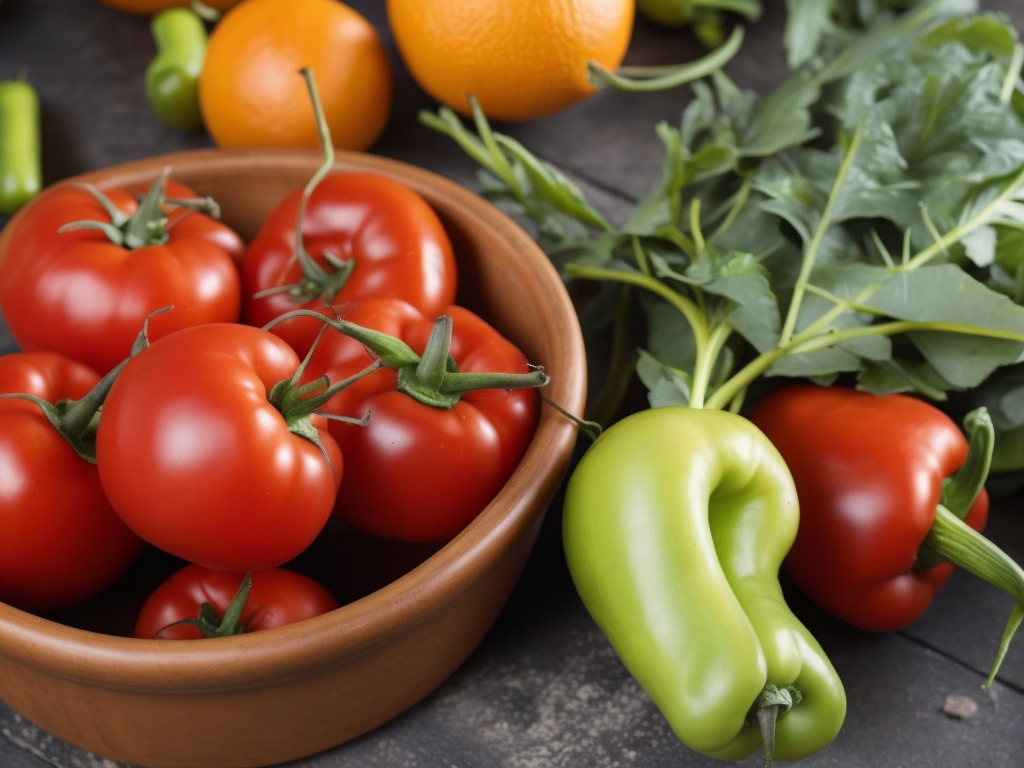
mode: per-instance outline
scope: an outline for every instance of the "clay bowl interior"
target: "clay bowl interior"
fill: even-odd
[[[228,768],[279,764],[335,747],[390,720],[436,689],[473,651],[496,619],[524,567],[548,506],[566,472],[576,438],[576,426],[553,408],[544,407],[535,437],[516,472],[491,504],[456,538],[444,545],[401,545],[354,534],[335,523],[291,566],[318,579],[334,591],[343,607],[323,616],[279,629],[208,641],[145,641],[129,637],[134,616],[147,592],[183,563],[148,548],[116,586],[88,603],[46,616],[36,616],[0,603],[0,697],[20,714],[68,742],[108,758],[154,767]],[[553,267],[525,232],[474,193],[429,172],[373,155],[338,153],[335,169],[371,171],[398,178],[423,195],[439,214],[453,242],[459,266],[459,302],[482,315],[552,376],[543,394],[572,414],[581,415],[587,386],[583,340],[572,303]],[[263,218],[284,195],[305,185],[321,160],[313,150],[200,150],[141,160],[77,177],[103,187],[148,183],[166,165],[174,178],[221,203],[222,219],[250,240]]]

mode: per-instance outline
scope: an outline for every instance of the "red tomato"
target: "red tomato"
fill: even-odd
[[[346,469],[335,510],[340,517],[357,528],[377,536],[405,541],[434,542],[450,539],[483,510],[512,474],[531,439],[538,419],[539,397],[534,389],[481,389],[464,393],[450,410],[427,405],[396,389],[397,372],[383,368],[338,392],[321,411],[354,418],[371,412],[365,427],[332,420],[329,427],[346,457]],[[479,317],[463,307],[451,306],[445,312],[454,319],[450,355],[460,373],[506,372],[527,373],[530,367],[522,352]],[[380,299],[334,308],[339,316],[357,325],[398,337],[421,355],[435,323],[407,303],[394,299]],[[361,343],[330,330],[321,340],[310,361],[309,370],[327,374],[332,382],[339,382],[363,369],[370,361]]]
[[[142,538],[163,550],[191,562],[227,571],[253,571],[280,565],[306,549],[329,519],[342,474],[342,456],[321,415],[305,415],[278,401],[273,385],[291,378],[301,363],[293,350],[279,338],[260,329],[238,324],[211,324],[187,328],[156,341],[129,360],[108,394],[98,428],[96,449],[100,478],[114,509]],[[320,446],[296,433],[305,429],[320,440]]]
[[[245,573],[218,571],[191,564],[186,566],[164,581],[146,600],[136,621],[134,636],[141,638],[182,639],[200,639],[204,637],[199,628],[190,623],[174,624],[182,620],[197,619],[204,603],[212,607],[218,618],[222,619],[244,580]],[[236,626],[244,633],[275,628],[326,613],[338,607],[337,601],[325,587],[305,576],[285,568],[272,568],[251,573],[251,588]]]
[[[143,542],[128,529],[112,509],[103,492],[95,465],[82,458],[46,417],[39,404],[18,398],[0,398],[0,600],[27,610],[39,611],[66,607],[93,597],[120,577],[142,549]],[[0,357],[0,392],[30,394],[50,403],[83,398],[97,383],[100,377],[88,367],[53,352],[11,353]]]
[[[296,252],[296,223],[303,191],[299,190],[285,198],[266,220],[241,262],[245,322],[261,327],[288,311],[301,308],[317,310],[327,305],[380,297],[402,298],[432,318],[455,300],[457,278],[452,246],[436,213],[422,197],[399,181],[373,173],[341,172],[329,175],[312,191],[302,223],[302,238],[307,252],[318,265],[325,267],[328,252],[348,265],[342,270],[328,268],[339,280],[323,296],[324,289],[304,282],[304,272]],[[321,326],[315,319],[294,320],[278,332],[303,356],[308,349],[306,342]],[[265,290],[298,285],[295,293],[286,291],[255,297]]]
[[[104,232],[94,229],[59,230],[63,225],[80,221],[112,223],[112,217],[92,194],[78,185],[61,184],[38,196],[11,221],[0,257],[0,305],[15,342],[25,351],[47,350],[60,352],[105,373],[127,358],[146,317],[155,310],[172,305],[176,308],[152,319],[148,336],[153,341],[179,328],[209,322],[237,322],[240,316],[241,296],[237,264],[245,244],[230,228],[203,213],[178,214],[166,221],[166,240],[132,247],[114,243]],[[112,203],[127,216],[137,212],[139,204],[132,190],[115,189],[104,191]],[[169,183],[167,195],[176,198],[196,198],[196,194],[181,184]]]

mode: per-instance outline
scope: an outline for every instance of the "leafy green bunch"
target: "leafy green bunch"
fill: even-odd
[[[1009,380],[999,394],[1008,405],[992,411],[999,430],[1012,428],[1007,415],[1024,422],[1024,378],[1017,365],[1024,354],[1024,92],[1020,76],[1024,48],[1009,20],[962,2],[826,2],[790,0],[785,39],[792,68],[788,78],[765,96],[740,88],[720,69],[695,83],[679,124],[655,126],[665,152],[660,176],[623,223],[611,223],[567,176],[511,138],[492,131],[483,114],[476,110],[474,134],[446,109],[420,116],[426,124],[449,135],[482,165],[482,192],[532,226],[537,240],[566,277],[599,285],[580,308],[582,319],[629,329],[623,305],[641,311],[641,338],[619,334],[611,372],[629,371],[620,361],[633,360],[652,407],[673,404],[740,410],[750,388],[774,377],[804,377],[826,384],[841,379],[873,392],[913,391],[942,402],[955,393],[981,396],[992,382]],[[622,392],[612,374],[608,387]]]

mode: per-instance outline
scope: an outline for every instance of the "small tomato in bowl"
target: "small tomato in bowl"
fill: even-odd
[[[80,183],[62,183],[45,190],[13,217],[0,236],[0,305],[13,338],[23,351],[51,350],[80,361],[104,375],[128,357],[146,317],[158,309],[173,305],[176,310],[154,317],[148,328],[151,341],[180,328],[210,322],[238,322],[241,310],[241,289],[237,263],[245,246],[239,235],[209,214],[213,205],[190,188],[167,179],[164,168],[140,203],[135,187],[103,189]]]
[[[42,611],[67,607],[95,596],[121,576],[140,552],[144,544],[115,513],[103,492],[96,466],[81,455],[60,429],[45,415],[40,403],[20,397],[0,397],[0,600],[25,610]],[[100,376],[85,365],[54,352],[15,352],[0,356],[0,393],[29,395],[54,408],[55,418],[67,413],[73,402],[85,397],[100,382]],[[74,439],[88,440],[89,424],[67,425]]]
[[[134,635],[139,638],[176,639],[197,639],[266,630],[290,624],[325,613],[338,607],[337,601],[327,589],[309,577],[287,568],[273,568],[251,573],[226,572],[189,564],[173,574],[156,588],[145,602],[136,621]]]

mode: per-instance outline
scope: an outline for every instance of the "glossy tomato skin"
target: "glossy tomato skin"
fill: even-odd
[[[134,635],[139,638],[178,639],[202,639],[201,631],[192,624],[173,624],[183,619],[198,618],[202,603],[208,603],[222,619],[244,579],[245,573],[218,571],[190,564],[175,573],[154,590],[143,605],[135,624]],[[270,629],[294,623],[326,613],[338,607],[337,600],[326,588],[306,576],[285,568],[273,568],[251,573],[251,587],[239,623],[245,633]]]
[[[0,532],[0,600],[25,610],[42,611],[66,607],[95,596],[121,576],[142,549],[143,543],[118,517],[104,495],[96,467],[79,455],[47,419],[38,405],[22,399],[0,398]],[[82,364],[52,352],[19,353],[0,356],[0,392],[32,394],[52,404],[63,399],[80,400],[99,380],[98,374]]]
[[[65,224],[78,221],[110,222],[110,217],[91,193],[76,185],[62,184],[42,193],[11,222],[0,258],[0,305],[15,341],[23,351],[47,350],[60,352],[105,374],[128,356],[148,314],[173,304],[174,309],[153,318],[148,330],[151,341],[182,327],[210,322],[237,322],[241,309],[241,293],[237,262],[245,245],[229,227],[202,213],[190,213],[171,227],[166,243],[129,249],[111,242],[104,233],[94,230],[57,231]],[[127,215],[138,209],[135,190],[112,189],[104,192]],[[189,188],[174,183],[168,184],[168,197],[197,197]]]
[[[301,362],[291,348],[270,333],[240,324],[210,324],[187,328],[154,342],[127,362],[107,397],[97,435],[97,459],[101,482],[117,513],[144,539],[162,550],[194,563],[222,570],[250,572],[284,564],[311,543],[329,518],[342,475],[342,456],[322,417],[310,417],[324,449],[291,432],[281,412],[267,398],[273,385],[291,378]]]
[[[396,389],[397,373],[382,368],[335,395],[323,410],[340,415],[358,417],[369,411],[371,416],[365,427],[332,420],[329,427],[346,457],[346,469],[335,509],[337,515],[353,526],[379,537],[412,542],[441,542],[453,537],[481,512],[514,472],[533,435],[538,417],[539,395],[535,389],[496,390],[486,389],[464,393],[457,404],[449,410],[429,406]],[[523,353],[478,316],[463,307],[451,306],[444,311],[454,319],[450,354],[460,372],[498,372],[525,373],[530,369]],[[416,353],[422,353],[435,321],[399,299],[380,299],[334,308],[345,320],[403,339]],[[360,344],[335,332],[325,334],[310,360],[310,370],[326,372],[335,383],[363,369],[371,361]]]
[[[456,300],[457,272],[452,245],[438,216],[423,198],[405,184],[376,173],[340,172],[329,175],[316,187],[308,203],[302,227],[304,245],[311,256],[322,265],[324,251],[355,263],[350,275],[332,303],[346,303],[381,297],[399,297],[433,318]],[[302,279],[302,271],[295,252],[296,222],[302,190],[296,190],[277,206],[247,249],[242,262],[244,320],[251,325],[262,326],[286,312],[300,308],[320,310],[325,306],[321,297],[298,303],[285,292],[254,299],[256,293],[275,287],[293,285]],[[302,355],[308,350],[308,341],[321,326],[316,320],[299,320],[275,330]]]

